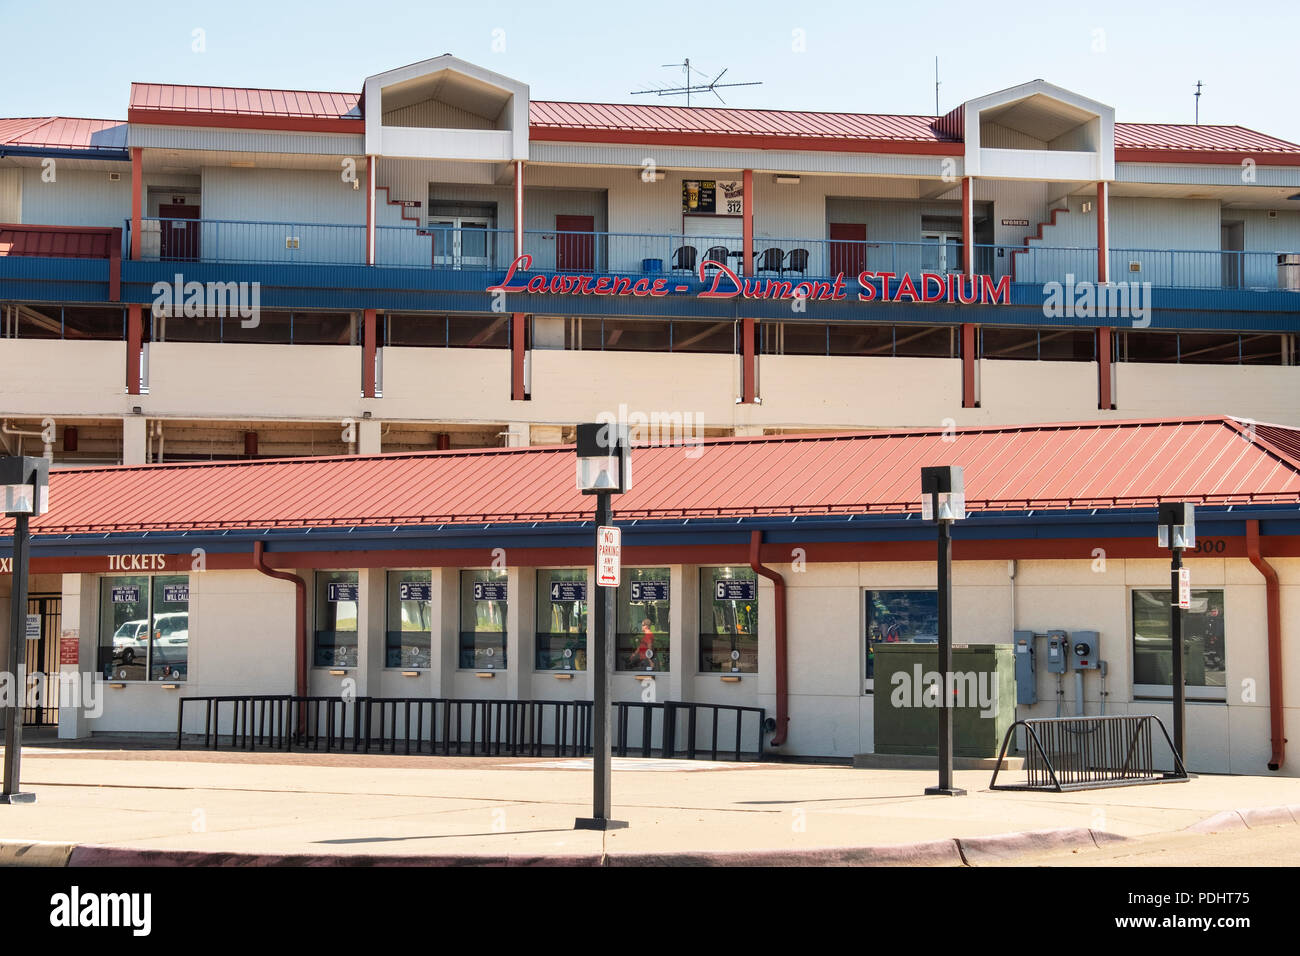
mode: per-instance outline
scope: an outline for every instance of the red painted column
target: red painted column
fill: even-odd
[[[1108,182],[1098,182],[1097,187],[1096,212],[1097,216],[1097,274],[1099,283],[1108,283],[1108,256],[1109,252],[1108,239],[1108,218],[1109,214],[1108,203]]]
[[[974,239],[973,216],[973,177],[964,177],[962,181],[962,237],[963,259],[962,270],[965,275],[974,275]]]
[[[755,345],[755,334],[756,320],[752,318],[743,318],[742,323],[742,404],[757,404],[757,375]]]
[[[753,275],[755,269],[753,242],[754,237],[753,222],[754,205],[753,184],[753,172],[750,168],[743,171],[743,193],[744,201],[742,221],[742,275]]]
[[[977,328],[973,323],[963,323],[961,327],[962,397],[962,408],[974,408],[979,406],[976,395],[976,357]]]
[[[1098,409],[1109,410],[1114,408],[1112,389],[1112,355],[1113,329],[1109,327],[1098,327],[1097,332],[1098,387]]]
[[[113,228],[111,232],[109,256],[109,301],[116,302],[121,302],[120,288],[121,268],[122,228]]]
[[[131,245],[130,256],[132,260],[140,259],[141,239],[141,225],[143,197],[142,148],[136,147],[131,149],[132,207]]]
[[[526,401],[525,382],[525,365],[526,325],[527,315],[523,313],[513,313],[511,324],[511,401]]]
[[[363,315],[362,343],[363,349],[363,374],[362,378],[363,390],[363,397],[374,398],[376,394],[376,343],[377,309],[365,309]]]
[[[140,395],[140,365],[142,349],[142,306],[138,304],[129,304],[128,309],[127,342],[125,377],[128,395]]]
[[[367,201],[366,264],[371,265],[375,264],[375,236],[376,212],[377,176],[378,156],[367,156]]]
[[[515,165],[514,210],[514,255],[516,259],[523,254],[524,244],[524,215],[523,170],[524,164],[522,160],[516,160]]]

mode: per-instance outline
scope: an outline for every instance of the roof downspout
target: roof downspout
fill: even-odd
[[[273,578],[289,581],[295,585],[296,591],[295,624],[296,638],[295,661],[295,675],[296,697],[307,697],[307,662],[306,613],[306,583],[300,576],[287,572],[274,570],[267,566],[264,559],[264,543],[259,540],[254,542],[254,567],[263,574]]]
[[[1269,682],[1269,696],[1272,755],[1268,765],[1269,770],[1276,771],[1280,769],[1285,758],[1282,649],[1279,578],[1276,572],[1260,554],[1259,521],[1255,518],[1246,521],[1247,554],[1251,562],[1265,579],[1266,593],[1266,615]]]
[[[750,567],[757,573],[773,581],[775,592],[775,663],[776,685],[776,728],[769,746],[776,747],[783,745],[787,737],[788,719],[787,660],[788,655],[785,581],[781,574],[760,564],[759,554],[762,536],[762,532],[756,530],[751,533],[750,550]]]

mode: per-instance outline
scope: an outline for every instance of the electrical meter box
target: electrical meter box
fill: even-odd
[[[1017,697],[1017,705],[1032,705],[1038,702],[1035,657],[1034,635],[1032,631],[1016,630],[1013,634],[1013,648]]]
[[[1099,633],[1095,631],[1076,631],[1071,634],[1072,648],[1071,659],[1076,670],[1091,670],[1099,668]]]
[[[1047,655],[1046,668],[1048,673],[1057,674],[1067,673],[1071,643],[1068,633],[1064,630],[1056,629],[1046,631],[1047,647]]]

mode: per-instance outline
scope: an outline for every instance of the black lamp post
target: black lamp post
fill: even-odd
[[[588,660],[593,689],[593,816],[576,820],[575,829],[607,830],[627,827],[626,821],[611,820],[611,677],[614,661],[616,594],[606,594],[609,589],[595,584],[591,611],[595,620],[594,646]],[[583,493],[597,495],[594,566],[598,566],[600,528],[612,525],[611,494],[626,492],[631,485],[630,447],[626,425],[596,423],[577,425],[577,489]]]
[[[11,589],[11,614],[7,661],[7,668],[15,690],[5,712],[5,734],[3,791],[0,795],[0,804],[34,803],[35,794],[19,792],[22,718],[20,698],[24,690],[18,680],[20,656],[19,649],[25,647],[30,544],[29,517],[48,511],[48,461],[43,458],[14,456],[0,458],[0,492],[3,496],[4,513],[14,519]]]
[[[938,669],[942,683],[940,691],[938,746],[939,780],[937,786],[924,789],[927,795],[965,795],[967,791],[953,786],[953,766],[952,689],[955,685],[952,672],[952,639],[951,616],[952,592],[951,570],[952,558],[950,527],[953,521],[965,518],[965,499],[962,467],[957,466],[922,467],[922,519],[935,521],[938,527],[937,594],[938,626]]]
[[[1163,502],[1158,505],[1158,545],[1172,549],[1170,631],[1172,659],[1173,719],[1173,741],[1178,761],[1185,761],[1185,721],[1186,705],[1184,651],[1182,632],[1183,603],[1180,597],[1185,579],[1190,592],[1190,583],[1187,570],[1182,566],[1182,553],[1184,548],[1195,548],[1195,505],[1184,502]]]

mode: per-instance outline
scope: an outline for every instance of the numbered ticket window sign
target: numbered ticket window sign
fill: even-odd
[[[616,670],[626,672],[666,672],[670,670],[670,632],[669,625],[670,591],[669,569],[665,567],[623,568],[623,582],[619,585],[615,661]]]
[[[758,669],[759,592],[756,572],[746,566],[700,568],[699,624],[700,628],[700,671],[705,672],[756,673]]]
[[[461,570],[459,593],[459,667],[463,669],[486,670],[501,670],[507,667],[507,638],[506,627],[508,604],[507,570],[502,569]]]
[[[317,667],[356,667],[358,653],[357,626],[360,594],[357,571],[325,571],[316,573],[315,636],[313,664]]]
[[[409,669],[426,669],[431,666],[432,638],[432,575],[430,571],[389,571],[387,575],[385,662],[387,667]]]
[[[100,581],[98,666],[105,679],[115,681],[158,681],[175,682],[188,680],[189,610],[189,578],[185,575],[104,576]]]
[[[535,668],[539,671],[572,671],[585,670],[587,666],[588,571],[584,569],[542,569],[537,571],[537,623],[535,639]]]

